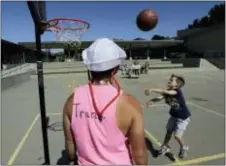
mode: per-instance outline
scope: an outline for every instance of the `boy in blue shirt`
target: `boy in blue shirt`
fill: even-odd
[[[145,90],[145,94],[148,95],[152,92],[158,93],[162,95],[149,101],[149,104],[157,102],[163,100],[161,99],[165,99],[165,102],[171,107],[169,112],[171,116],[169,119],[166,127],[167,131],[164,141],[159,151],[159,155],[163,155],[170,150],[169,143],[171,139],[171,138],[173,134],[175,139],[176,139],[180,146],[179,154],[177,155],[181,158],[183,158],[187,155],[188,147],[189,146],[186,146],[182,137],[185,131],[190,120],[190,116],[191,116],[189,109],[188,109],[181,89],[184,85],[185,84],[185,80],[181,77],[176,75],[172,75],[168,83],[168,89],[151,89]]]

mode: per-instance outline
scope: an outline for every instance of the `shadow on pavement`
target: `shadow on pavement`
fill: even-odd
[[[53,123],[48,125],[48,129],[55,132],[59,131],[63,131],[63,122],[55,122]]]
[[[148,149],[151,153],[154,158],[157,158],[158,156],[158,150],[154,148],[152,142],[147,138],[145,138],[146,145]]]
[[[151,152],[152,156],[152,157],[157,158],[159,155],[158,150],[154,148],[154,147],[151,141],[146,137],[145,139],[146,143],[146,145],[149,151]],[[169,152],[168,152],[164,155],[171,161],[175,161],[175,158],[173,154]]]
[[[61,156],[58,160],[56,164],[59,165],[69,165],[69,158],[68,154],[66,150],[62,150],[61,155]],[[154,147],[151,141],[147,138],[145,138],[146,144],[148,149],[151,153],[154,158],[156,158],[160,155],[158,155],[158,150],[154,148]],[[174,155],[171,153],[169,152],[164,155],[169,158],[171,161],[175,161]],[[75,161],[74,165],[78,165],[77,162],[77,155],[75,158],[76,163]]]

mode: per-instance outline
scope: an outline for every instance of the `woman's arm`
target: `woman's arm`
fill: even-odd
[[[76,148],[73,138],[71,128],[70,123],[71,125],[71,120],[73,100],[73,93],[67,100],[64,106],[63,113],[63,125],[64,129],[65,143],[65,147],[69,155],[70,165],[74,163],[75,161],[75,146]]]

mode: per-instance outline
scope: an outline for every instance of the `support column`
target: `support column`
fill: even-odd
[[[131,45],[130,43],[129,50],[129,60],[133,60],[132,59],[131,46]]]
[[[27,63],[26,62],[24,50],[22,52],[23,56],[22,54],[23,58],[23,64]]]
[[[67,61],[70,57],[71,53],[71,49],[69,45],[68,46],[68,54]]]
[[[147,48],[147,52],[146,50],[147,56],[147,60],[150,60],[150,48]]]
[[[164,49],[164,56],[163,60],[167,60],[167,51],[165,47]]]

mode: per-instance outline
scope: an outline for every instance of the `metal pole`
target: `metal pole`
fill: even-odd
[[[39,95],[40,109],[41,119],[42,133],[44,152],[45,161],[44,165],[50,165],[49,148],[48,140],[47,125],[46,111],[45,104],[45,98],[44,85],[43,70],[43,66],[41,50],[41,35],[39,29],[39,27],[35,26],[35,35],[36,41],[37,59],[37,64],[38,82]]]

